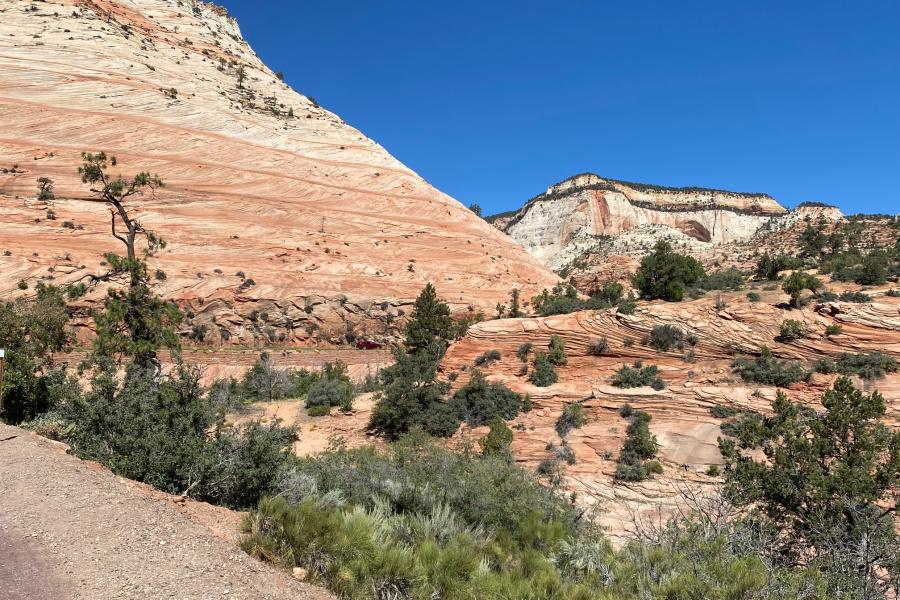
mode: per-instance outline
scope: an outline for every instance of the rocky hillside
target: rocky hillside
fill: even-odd
[[[492,307],[516,285],[528,296],[555,282],[557,278],[506,236],[424,181],[371,139],[287,85],[260,60],[242,38],[237,23],[219,6],[186,0],[10,0],[0,4],[0,124],[0,297],[28,293],[41,278],[62,285],[104,274],[103,252],[122,250],[110,234],[109,215],[103,205],[94,202],[76,174],[81,152],[103,150],[119,159],[113,174],[158,173],[166,185],[155,194],[133,198],[133,209],[145,226],[161,235],[169,244],[150,264],[166,273],[160,292],[186,307],[192,327],[209,343],[271,341],[291,343],[343,339],[348,328],[373,336],[391,336],[424,282],[432,281],[455,310]],[[52,178],[56,199],[51,203],[36,201],[38,177]],[[102,286],[92,289],[83,301],[85,309],[106,294]]]
[[[523,245],[530,253],[552,269],[560,270],[590,251],[607,238],[629,233],[639,244],[669,234],[678,236],[702,245],[719,244],[749,238],[773,217],[787,212],[773,198],[764,194],[748,194],[700,188],[671,188],[606,179],[593,174],[583,174],[568,179],[547,189],[544,193],[528,201],[520,210],[490,217],[489,221]]]

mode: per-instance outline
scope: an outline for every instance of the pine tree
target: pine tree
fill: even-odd
[[[432,345],[436,342],[446,342],[452,338],[453,332],[453,324],[450,314],[449,306],[438,298],[434,286],[429,282],[417,298],[412,316],[406,328],[406,344],[410,352],[417,352]]]

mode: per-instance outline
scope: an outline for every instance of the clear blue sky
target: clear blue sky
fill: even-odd
[[[676,186],[701,186],[770,194],[787,206],[811,199],[839,205],[846,212],[900,212],[900,1],[683,1],[613,2],[369,0],[304,2],[293,0],[220,0],[238,19],[245,37],[270,68],[285,72],[287,82],[367,134],[432,183],[464,203],[479,202],[486,214],[511,209],[559,180],[586,170],[617,179]]]

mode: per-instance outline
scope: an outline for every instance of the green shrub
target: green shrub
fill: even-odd
[[[779,330],[779,338],[785,341],[789,341],[799,339],[806,336],[806,329],[804,324],[799,321],[791,319],[786,319],[782,321]]]
[[[517,356],[522,363],[527,363],[528,359],[528,356],[531,351],[533,346],[531,342],[523,342],[519,347],[517,351]]]
[[[245,375],[242,381],[242,385],[248,398],[252,400],[271,401],[282,399],[289,397],[295,388],[294,374],[290,369],[277,369],[271,356],[268,352],[263,352],[255,363]]]
[[[802,261],[796,258],[784,255],[776,256],[770,256],[767,251],[758,259],[756,267],[756,276],[759,278],[772,281],[777,280],[780,271],[792,269],[799,269],[802,265]]]
[[[567,362],[567,358],[565,350],[565,344],[562,338],[557,335],[552,335],[549,344],[549,350],[546,355],[548,361],[557,366],[564,366]]]
[[[838,324],[831,324],[825,327],[825,336],[840,335],[842,332],[842,326]]]
[[[349,379],[322,377],[311,385],[306,395],[304,406],[308,409],[314,407],[340,407],[342,411],[349,412],[352,408],[353,395],[354,393],[353,386]]]
[[[838,296],[838,299],[845,302],[858,303],[866,303],[871,301],[871,297],[867,294],[861,292],[853,291],[845,291]]]
[[[761,300],[761,296],[756,292],[749,292],[746,294],[746,298],[752,303],[758,302]]]
[[[513,436],[512,432],[501,418],[498,416],[492,419],[489,424],[490,428],[488,434],[479,439],[479,444],[483,455],[492,455],[504,457],[508,459],[512,458],[510,447],[512,442]]]
[[[565,405],[562,412],[555,423],[555,429],[560,438],[564,438],[572,429],[583,427],[586,423],[586,419],[584,415],[583,407],[580,403],[576,402]]]
[[[636,303],[633,297],[629,296],[629,297],[622,300],[618,303],[617,308],[618,313],[626,315],[630,315],[634,313],[636,307]]]
[[[330,415],[331,411],[331,405],[314,405],[307,408],[307,414],[311,417],[317,417],[326,416]]]
[[[501,360],[501,354],[498,350],[494,349],[495,350],[489,350],[475,358],[474,362],[475,366],[488,366],[493,363]]]
[[[714,464],[708,466],[706,470],[706,474],[711,477],[718,477],[720,474],[720,469],[718,465]]]
[[[0,348],[6,349],[2,394],[2,410],[0,418],[9,423],[15,424],[32,419],[65,403],[80,392],[77,385],[62,369],[56,368],[53,362],[53,354],[67,349],[71,340],[67,327],[68,317],[64,300],[60,289],[39,283],[34,298],[21,298],[12,302],[0,302]]]
[[[710,274],[699,282],[698,287],[705,290],[739,290],[745,286],[745,278],[743,273],[737,269],[731,268],[726,270]]]
[[[522,412],[530,412],[533,408],[533,403],[531,399],[530,394],[525,394],[522,404]]]
[[[650,365],[644,368],[638,360],[632,368],[624,364],[616,373],[611,380],[613,386],[621,388],[633,388],[645,386],[650,386],[658,377],[659,370],[657,366]]]
[[[746,359],[736,359],[732,366],[736,369],[744,381],[782,387],[809,379],[809,373],[797,362],[782,361],[775,358],[770,349],[764,346],[761,350],[760,356],[752,360]]]
[[[632,280],[634,286],[640,291],[641,297],[649,300],[656,299],[663,299],[669,301],[679,301],[683,298],[686,288],[693,286],[704,277],[705,273],[702,266],[696,259],[673,252],[670,243],[663,241],[658,241],[655,246],[653,252],[643,258],[639,267]]]
[[[683,349],[684,345],[684,332],[678,328],[667,324],[655,326],[652,330],[649,339],[649,345],[659,351],[665,352],[673,347],[679,350]]]
[[[535,354],[534,365],[529,375],[529,381],[533,384],[540,387],[546,387],[555,383],[558,381],[558,376],[553,363],[548,358],[545,352],[538,352]]]
[[[827,374],[831,374],[837,372],[837,365],[832,359],[828,358],[817,359],[813,364],[813,370],[818,373]]]
[[[861,354],[841,353],[837,358],[835,371],[844,375],[856,375],[864,379],[879,379],[885,377],[886,373],[892,373],[898,371],[898,363],[894,358],[879,352],[875,352],[867,354]]]
[[[627,410],[621,409],[620,413],[624,418],[628,418],[627,437],[619,456],[614,477],[617,481],[635,482],[647,479],[650,475],[662,472],[662,467],[658,462],[648,460],[655,457],[658,449],[658,445],[656,439],[649,430],[651,416],[643,411],[633,411],[629,405]]]
[[[475,427],[487,424],[498,417],[504,420],[510,420],[517,416],[522,404],[522,397],[512,391],[502,383],[488,383],[482,373],[478,370],[474,370],[467,385],[458,390],[451,401],[450,405],[459,419],[466,421],[469,425]]]
[[[730,406],[724,405],[714,405],[710,410],[710,414],[714,417],[719,419],[723,419],[728,418],[735,416],[738,412],[736,408]]]
[[[270,493],[277,471],[291,458],[287,451],[297,436],[293,429],[252,424],[238,430],[224,431],[216,423],[215,411],[199,382],[200,370],[181,366],[171,374],[159,378],[154,368],[130,364],[120,382],[114,366],[96,371],[88,395],[75,399],[66,410],[66,417],[74,426],[68,441],[77,456],[103,463],[119,475],[147,483],[167,492],[180,494],[187,490],[191,496],[235,508],[245,508],[255,505],[261,496]]]
[[[891,297],[900,297],[900,288],[892,288],[886,292],[886,296]]]

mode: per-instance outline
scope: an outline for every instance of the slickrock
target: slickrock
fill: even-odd
[[[456,372],[455,387],[467,383],[475,358],[489,350],[499,350],[503,359],[484,369],[490,380],[502,381],[515,391],[530,394],[535,409],[512,420],[514,457],[526,468],[534,469],[551,454],[546,445],[562,443],[553,426],[567,402],[583,402],[588,424],[567,434],[566,441],[575,454],[576,464],[564,465],[564,488],[576,494],[580,503],[601,506],[600,520],[615,538],[633,529],[635,520],[662,520],[684,501],[684,492],[699,493],[712,489],[718,478],[706,475],[708,466],[722,464],[717,445],[720,421],[709,412],[718,405],[744,410],[768,411],[777,389],[745,382],[730,368],[735,357],[756,353],[766,344],[778,358],[802,360],[808,367],[813,360],[846,352],[884,352],[900,360],[900,299],[879,295],[873,304],[813,303],[801,310],[787,309],[784,296],[780,291],[760,291],[763,300],[751,304],[742,293],[722,293],[725,309],[716,309],[716,296],[678,303],[640,304],[633,315],[618,314],[615,310],[588,311],[550,317],[499,320],[475,324],[464,339],[451,346],[441,366],[444,377]],[[618,412],[627,403],[652,415],[651,430],[659,442],[663,474],[639,483],[621,483],[613,480],[618,455],[626,436],[627,422]],[[568,364],[558,368],[559,382],[546,388],[529,384],[516,351],[527,341],[537,350],[547,348],[551,335],[559,335],[565,340]],[[658,391],[650,388],[618,389],[610,384],[611,376],[624,364],[630,365],[637,360],[658,366],[667,388]],[[662,353],[642,343],[655,325],[671,324],[696,337],[696,344]],[[888,423],[900,426],[900,372],[882,379],[858,384],[881,391],[888,402]],[[814,404],[836,376],[814,374],[808,383],[794,384],[787,392],[792,399]],[[787,317],[804,322],[811,333],[806,338],[787,343],[777,339],[780,322]],[[610,349],[602,356],[591,355],[588,344],[605,337]],[[823,334],[828,324],[842,324],[842,334],[828,337]],[[475,437],[485,434],[486,427],[470,432]]]
[[[90,282],[90,276],[104,273],[103,253],[122,250],[110,234],[110,216],[104,205],[94,202],[76,174],[82,151],[105,151],[119,159],[112,174],[158,173],[167,185],[154,194],[133,198],[134,213],[169,244],[150,264],[166,272],[159,291],[189,309],[190,325],[206,326],[205,340],[230,343],[340,341],[351,326],[363,335],[392,337],[424,283],[431,281],[455,310],[491,308],[519,286],[529,295],[555,282],[556,277],[507,237],[419,177],[372,140],[309,98],[292,90],[261,62],[242,38],[237,23],[221,8],[201,2],[172,0],[9,0],[0,6],[0,242],[0,297],[20,295],[19,281]],[[35,201],[37,177],[52,177],[57,199],[50,204]],[[100,284],[83,301],[85,310],[106,293]]]

